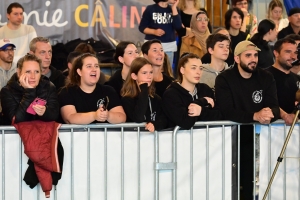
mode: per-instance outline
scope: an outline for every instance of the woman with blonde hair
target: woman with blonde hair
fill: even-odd
[[[267,19],[269,19],[273,21],[275,23],[277,31],[279,32],[282,29],[288,26],[289,22],[290,21],[286,18],[283,18],[283,10],[284,8],[282,2],[281,2],[278,0],[272,0],[269,4],[267,14]]]
[[[127,116],[127,122],[135,122],[137,123],[146,122],[145,129],[153,132],[156,130],[160,130],[166,127],[167,122],[162,110],[161,104],[161,98],[155,94],[155,89],[153,79],[153,68],[150,62],[146,58],[139,57],[132,61],[131,67],[129,73],[121,90],[122,99],[122,104],[124,109]]]

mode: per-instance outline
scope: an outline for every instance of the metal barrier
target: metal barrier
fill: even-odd
[[[99,195],[104,199],[163,199],[182,199],[182,195],[189,199],[240,199],[239,189],[236,197],[231,191],[231,175],[231,164],[231,149],[228,153],[228,144],[231,148],[231,142],[228,143],[228,134],[231,134],[231,126],[238,126],[238,159],[239,157],[239,130],[240,124],[227,121],[219,121],[217,122],[197,122],[192,130],[179,130],[179,126],[172,131],[164,131],[153,134],[141,130],[144,124],[129,123],[113,125],[109,124],[73,125],[63,125],[60,129],[60,137],[65,150],[63,176],[57,187],[52,190],[50,199],[99,199]],[[39,186],[31,190],[24,182],[22,178],[27,167],[27,158],[23,153],[23,145],[13,126],[0,127],[2,135],[0,139],[2,144],[1,153],[1,199],[43,199],[43,193]],[[218,134],[221,138],[219,142],[212,145],[217,139],[214,134]],[[271,175],[272,164],[270,159],[268,169]],[[220,189],[216,192],[214,187],[219,187],[216,182],[220,182]],[[199,146],[205,146],[203,152],[199,152]],[[256,165],[254,165],[253,175],[255,180]],[[220,146],[220,152],[216,151],[216,145]],[[199,198],[199,194],[203,192],[205,197]],[[270,134],[272,126],[267,126]],[[214,172],[218,180],[213,180]],[[271,135],[268,141],[271,147]],[[221,193],[217,198],[214,193]],[[237,165],[239,175],[239,159]],[[116,156],[116,162],[111,161]],[[274,124],[283,123],[281,120]],[[205,178],[204,182],[198,177]],[[215,159],[219,160],[216,166]],[[254,133],[254,146],[256,140]],[[188,150],[184,152],[185,145]],[[254,124],[254,129],[259,124]],[[239,177],[237,187],[239,188]],[[286,166],[283,172],[286,173]],[[272,151],[270,147],[270,156]]]

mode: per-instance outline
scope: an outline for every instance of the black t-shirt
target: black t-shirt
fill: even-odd
[[[300,78],[299,76],[295,74],[290,72],[291,73],[287,74],[274,67],[269,67],[267,70],[273,74],[276,83],[277,93],[278,100],[280,108],[282,108],[285,112],[290,113],[294,112],[295,106],[295,97],[296,93],[299,88],[300,84]]]
[[[96,111],[100,106],[101,105],[107,106],[106,108],[109,110],[117,106],[121,106],[121,103],[119,98],[115,91],[111,86],[96,84],[96,86],[95,90],[91,93],[86,93],[79,88],[81,87],[75,86],[67,88],[63,88],[59,94],[59,99],[60,107],[62,107],[68,105],[73,105],[78,113],[82,113]],[[95,122],[99,123],[100,122],[96,121]]]
[[[163,80],[159,82],[155,82],[155,89],[156,87],[155,93],[162,98],[163,95],[167,87],[172,83],[173,80],[174,79],[164,74],[163,75]]]
[[[114,88],[118,95],[121,100],[121,96],[120,92],[122,88],[124,81],[122,78],[122,69],[118,70],[110,77],[110,79],[104,84],[107,85],[108,85]]]
[[[245,32],[239,31],[239,34],[235,36],[234,36],[230,34],[231,38],[231,48],[233,52],[234,52],[236,45],[240,42],[246,40],[247,36],[247,34]]]

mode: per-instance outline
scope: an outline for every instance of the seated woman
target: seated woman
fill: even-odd
[[[55,87],[50,81],[47,77],[41,75],[41,60],[33,55],[27,54],[18,61],[17,67],[17,73],[14,74],[9,81],[6,86],[2,88],[1,93],[1,102],[5,123],[8,125],[12,124],[14,118],[14,123],[37,120],[46,121],[55,121],[59,114],[59,106]],[[33,109],[33,114],[27,112],[27,109],[31,104],[37,97],[46,101],[46,105],[32,105],[31,109]]]
[[[114,60],[121,65],[122,65],[122,69],[116,71],[105,84],[113,87],[119,96],[120,98],[121,96],[120,92],[124,82],[126,80],[130,67],[132,61],[139,56],[139,54],[137,48],[133,42],[126,41],[122,41],[116,46],[116,50],[114,56]]]
[[[138,122],[136,123],[147,122],[145,129],[151,132],[156,130],[160,130],[166,127],[167,122],[162,110],[162,105],[161,98],[157,95],[155,93],[153,78],[153,68],[150,62],[146,59],[140,57],[133,60],[131,66],[128,77],[125,82],[121,91],[122,99],[122,104],[127,116],[127,122]]]
[[[178,77],[177,82],[173,82],[170,86],[165,92],[163,96],[163,108],[166,115],[169,119],[171,127],[177,125],[185,129],[189,129],[194,126],[196,121],[201,121],[218,120],[223,119],[219,110],[214,109],[214,93],[212,89],[207,85],[199,82],[202,72],[202,64],[200,59],[197,55],[189,53],[191,54],[185,54],[180,58],[178,67],[177,71]]]
[[[63,88],[59,94],[59,101],[61,108],[61,114],[64,121],[71,124],[87,124],[100,122],[119,123],[125,123],[126,117],[119,98],[115,91],[111,86],[101,85],[98,82],[100,75],[100,69],[97,57],[94,54],[86,53],[80,56],[73,62],[73,66],[70,75],[69,83]]]
[[[258,32],[249,40],[252,42],[262,51],[258,51],[258,60],[257,67],[259,67],[265,69],[271,67],[274,63],[274,58],[273,53],[268,43],[271,42],[275,41],[277,38],[277,32],[275,23],[271,20],[267,19],[265,19],[260,22],[258,28]]]
[[[194,13],[191,20],[190,25],[190,30],[187,29],[187,31],[186,36],[182,37],[182,43],[180,51],[180,55],[181,55],[186,52],[193,53],[200,56],[201,57],[205,54],[207,53],[206,42],[206,40],[210,34],[210,32],[208,28],[208,23],[209,19],[205,11],[199,11],[201,12]]]

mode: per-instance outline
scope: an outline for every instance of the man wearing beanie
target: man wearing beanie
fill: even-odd
[[[289,25],[285,28],[282,29],[278,34],[277,38],[280,39],[281,39],[288,35],[292,34],[296,34],[300,35],[300,8],[298,7],[294,7],[296,8],[292,8],[289,12],[288,18],[289,20]]]

